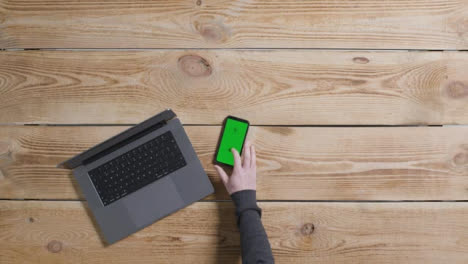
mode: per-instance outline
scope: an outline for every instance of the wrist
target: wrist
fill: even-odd
[[[261,209],[257,206],[256,195],[256,191],[254,190],[241,190],[243,191],[238,191],[231,194],[231,197],[236,207],[236,214],[238,218],[239,219],[243,212],[247,211],[248,210],[252,210],[256,211],[261,217]]]

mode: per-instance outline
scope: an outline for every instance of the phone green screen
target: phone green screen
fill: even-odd
[[[240,153],[242,149],[247,133],[249,124],[232,118],[227,118],[226,120],[224,129],[219,146],[218,153],[217,151],[216,161],[233,166],[234,164],[234,158],[230,148],[234,148]]]

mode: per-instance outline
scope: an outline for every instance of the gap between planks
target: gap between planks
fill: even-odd
[[[286,50],[290,51],[299,50],[326,51],[363,51],[378,52],[380,51],[385,52],[389,51],[396,52],[468,52],[468,49],[387,49],[377,49],[355,48],[252,48],[246,47],[248,48],[14,48],[0,49],[0,51],[159,51],[182,50],[200,50],[207,51],[211,50],[248,51],[250,50],[255,51],[263,51]]]
[[[454,127],[461,126],[468,126],[468,125],[442,125],[426,124],[404,125],[385,125],[381,124],[371,125],[345,125],[347,124],[335,125],[320,124],[310,125],[305,124],[287,125],[283,125],[279,124],[277,125],[267,124],[263,125],[259,124],[251,124],[250,127],[327,127],[334,128],[347,127],[345,128],[354,127],[439,127],[450,126]],[[39,126],[62,127],[111,127],[130,126],[134,126],[140,123],[118,124],[97,123],[83,124],[60,124],[24,123],[0,123],[0,126]],[[183,124],[183,126],[196,126],[215,127],[223,125],[221,124],[203,124],[190,123],[186,124]]]
[[[257,200],[257,202],[266,203],[321,203],[463,203],[468,202],[468,200]],[[30,201],[49,202],[86,202],[86,199],[43,199],[27,198],[23,199],[17,198],[0,198],[0,201],[12,201],[25,202]],[[233,202],[230,200],[200,200],[195,202],[211,203],[226,202]]]

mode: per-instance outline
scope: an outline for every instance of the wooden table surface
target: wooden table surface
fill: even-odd
[[[164,1],[150,0],[0,0],[0,263],[240,263],[239,235],[235,224],[233,207],[211,164],[222,119],[229,114],[249,119],[253,125],[249,136],[258,149],[258,197],[265,225],[277,263],[425,263],[468,263],[468,0],[317,0],[313,1],[219,0]],[[214,194],[110,246],[103,244],[86,203],[69,170],[55,168],[58,163],[165,109],[172,108],[179,116],[216,190]]]

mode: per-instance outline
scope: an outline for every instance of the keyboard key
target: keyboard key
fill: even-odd
[[[106,206],[147,185],[185,166],[186,162],[171,132],[169,131],[143,144],[100,166],[88,172],[90,177],[104,205]]]

